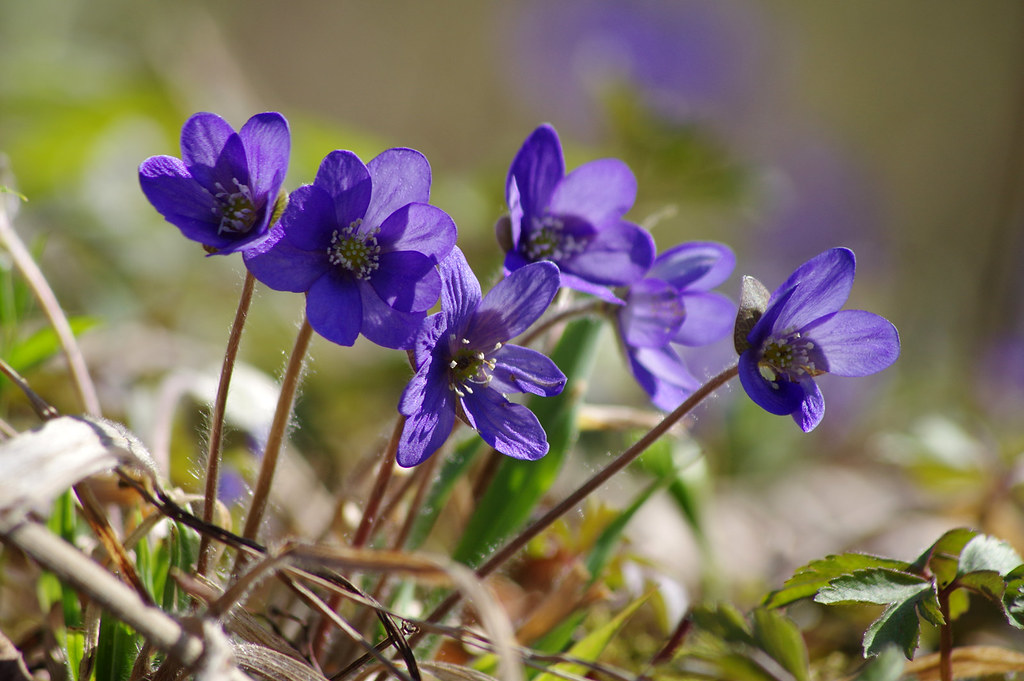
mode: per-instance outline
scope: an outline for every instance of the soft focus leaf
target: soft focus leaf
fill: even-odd
[[[959,574],[963,575],[979,571],[993,571],[1000,575],[1008,574],[1022,564],[1021,558],[1011,546],[1006,542],[987,535],[979,535],[972,538],[964,547],[960,555],[959,566]]]
[[[898,681],[901,677],[906,664],[906,660],[897,647],[887,647],[872,660],[871,660],[852,681]]]
[[[826,586],[834,578],[860,570],[872,568],[885,568],[893,570],[903,570],[907,568],[907,563],[900,561],[859,553],[844,553],[813,561],[798,569],[790,579],[786,581],[784,587],[769,594],[763,605],[770,608],[781,607],[801,599],[810,597]]]
[[[1002,576],[998,573],[994,571],[973,571],[959,578],[957,582],[958,585],[981,594],[998,603],[1002,603],[1002,599],[1005,589],[1006,584]]]
[[[733,605],[726,603],[721,603],[716,605],[700,606],[693,609],[691,615],[696,627],[727,643],[736,643],[753,646],[755,643],[749,626],[742,614]]]
[[[141,647],[141,639],[132,629],[109,614],[105,612],[101,619],[99,638],[96,648],[95,679],[128,679],[136,658]]]
[[[956,528],[946,532],[921,555],[911,566],[911,572],[922,573],[927,569],[935,574],[940,585],[947,583],[952,580],[956,573],[948,574],[949,569],[948,562],[953,558],[955,567],[955,560],[969,541],[979,533],[969,528]]]
[[[25,373],[50,358],[60,351],[60,342],[54,329],[47,325],[10,348],[5,359],[18,373]],[[75,337],[99,324],[97,319],[79,316],[67,319]]]
[[[1024,629],[1024,564],[1005,576],[1005,589],[1002,600],[1004,611],[1010,623],[1015,627]]]
[[[568,379],[562,394],[553,397],[531,398],[529,405],[546,431],[550,447],[549,454],[537,461],[520,461],[503,457],[492,482],[481,499],[454,554],[454,559],[474,566],[527,521],[538,503],[557,478],[566,454],[577,438],[576,418],[579,404],[592,363],[602,322],[589,319],[580,319],[568,325],[551,357]]]
[[[592,582],[601,573],[621,538],[626,526],[640,508],[659,490],[665,485],[660,481],[654,481],[643,490],[626,509],[622,510],[604,530],[598,538],[586,561],[585,565],[591,576]]]
[[[806,681],[809,677],[809,662],[807,649],[801,633],[793,621],[776,611],[761,607],[753,610],[753,635],[758,645],[799,681]]]

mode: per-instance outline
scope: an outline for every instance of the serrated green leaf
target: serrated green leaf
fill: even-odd
[[[551,397],[531,399],[529,405],[548,435],[549,453],[538,461],[521,461],[503,457],[491,483],[479,502],[453,555],[453,559],[474,567],[528,520],[539,502],[560,473],[565,457],[577,437],[577,413],[582,390],[594,359],[598,336],[604,323],[600,320],[578,319],[567,326],[551,357],[567,377],[566,386],[561,394]]]
[[[931,581],[903,572],[891,569],[875,568],[857,571],[852,574],[840,576],[830,581],[828,586],[819,590],[814,600],[819,603],[828,604],[847,602],[862,602],[878,604],[886,604],[913,599],[922,593],[934,589]]]
[[[1024,564],[1008,573],[1005,578],[1005,588],[1002,600],[1003,609],[1010,624],[1018,628],[1024,629]]]
[[[957,560],[964,547],[978,532],[969,528],[955,528],[945,533],[911,564],[910,571],[922,574],[929,572],[934,575],[940,585],[948,584],[955,577]]]
[[[959,564],[959,575],[965,575],[973,572],[986,571],[993,571],[1001,575],[1006,575],[1022,564],[1021,558],[1013,548],[1006,542],[987,535],[976,535],[964,547],[960,555]]]
[[[874,621],[865,632],[863,639],[863,652],[865,657],[880,655],[888,646],[897,646],[904,654],[907,659],[912,659],[919,642],[920,626],[914,599],[893,603],[888,606],[879,618]]]
[[[807,649],[801,633],[793,621],[776,611],[758,607],[753,613],[753,635],[757,645],[774,659],[798,681],[806,681],[809,677],[809,662]]]
[[[974,571],[962,576],[957,581],[957,585],[983,595],[997,603],[1001,603],[1007,585],[1004,579],[998,572],[990,570]]]
[[[908,566],[905,562],[859,553],[844,553],[813,561],[798,569],[790,579],[786,581],[783,588],[772,592],[767,596],[763,605],[772,608],[782,607],[798,600],[812,596],[836,577],[869,568],[889,568],[895,570],[903,570]]]

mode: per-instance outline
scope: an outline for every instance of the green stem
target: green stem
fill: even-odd
[[[488,576],[512,557],[530,541],[566,513],[577,507],[579,503],[635,460],[684,416],[716,390],[738,374],[738,365],[733,365],[707,381],[638,441],[559,503],[525,529],[477,569],[476,574],[480,579]],[[426,618],[426,622],[437,622],[457,604],[462,594],[455,591]],[[418,634],[410,638],[410,645],[418,639]]]
[[[222,366],[217,392],[210,419],[210,427],[208,438],[207,465],[204,495],[203,521],[212,524],[219,485],[223,425],[228,391],[240,344],[241,336],[250,306],[256,278],[247,270],[233,324],[231,328]],[[205,534],[201,537],[196,571],[199,576],[206,576],[211,553],[210,538]]]
[[[304,317],[283,377],[279,396],[261,463],[259,474],[253,495],[251,507],[247,516],[242,535],[247,540],[255,539],[269,500],[269,494],[281,448],[286,434],[291,415],[294,400],[301,377],[304,358],[312,336],[312,328]],[[238,576],[247,559],[245,553],[239,553],[232,574]]]

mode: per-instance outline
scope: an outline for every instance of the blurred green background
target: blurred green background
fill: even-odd
[[[729,242],[738,254],[737,274],[723,289],[737,297],[739,274],[752,274],[772,289],[799,263],[833,245],[854,247],[861,269],[849,306],[880,312],[901,330],[904,354],[891,370],[870,379],[824,381],[830,409],[818,434],[803,437],[790,422],[763,414],[734,386],[698,417],[719,475],[784,477],[792,459],[817,455],[862,464],[867,452],[884,451],[879,432],[913,443],[935,416],[984,450],[980,459],[1012,468],[1021,443],[1019,415],[1024,407],[1024,107],[1024,4],[1014,0],[932,0],[829,2],[810,0],[530,1],[268,2],[0,0],[0,144],[26,201],[14,219],[69,314],[97,320],[81,338],[108,414],[126,421],[149,443],[166,437],[157,414],[179,393],[202,392],[201,380],[216,373],[243,276],[240,258],[207,257],[148,206],[138,187],[136,167],[148,155],[177,154],[180,125],[194,111],[215,111],[238,127],[254,112],[277,109],[289,119],[294,139],[288,189],[312,180],[321,157],[335,148],[354,149],[365,161],[392,145],[424,151],[434,171],[433,202],[456,218],[461,242],[482,281],[494,280],[501,260],[491,228],[504,209],[504,174],[523,139],[539,122],[551,122],[562,135],[570,168],[600,156],[619,155],[634,168],[641,186],[632,219],[650,225],[661,249],[692,238]],[[329,488],[386,438],[408,370],[404,356],[363,343],[344,350],[317,339],[299,408],[296,443]],[[301,298],[259,287],[240,355],[257,373],[236,387],[236,425],[263,419],[274,398],[269,378],[280,373],[301,312]],[[644,406],[643,395],[619,366],[611,340],[590,400]],[[32,385],[63,410],[79,409],[58,361],[31,373]],[[181,413],[173,424],[172,455],[190,462],[202,418]],[[693,357],[697,371],[708,375],[730,361],[729,342]],[[44,325],[28,308],[3,333],[8,346]],[[0,395],[7,419],[30,422],[24,403],[8,390]],[[843,489],[870,492],[878,468]],[[10,264],[0,252],[8,289]]]

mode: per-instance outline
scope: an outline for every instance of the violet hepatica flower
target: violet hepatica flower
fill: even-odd
[[[146,159],[139,167],[140,185],[145,195],[166,220],[178,227],[187,238],[202,243],[209,253],[225,254],[247,249],[265,237],[279,205],[279,196],[288,166],[290,147],[289,129],[285,118],[275,111],[255,115],[237,132],[225,121],[213,113],[197,113],[187,120],[181,131],[181,159],[169,156],[156,156]]]
[[[332,151],[322,162],[313,183],[293,190],[283,216],[266,241],[245,253],[246,266],[259,281],[276,290],[307,293],[307,321],[321,336],[341,345],[352,345],[360,333],[375,343],[390,348],[409,348],[428,310],[437,300],[442,286],[436,265],[449,254],[456,240],[456,225],[445,212],[428,204],[431,171],[425,156],[412,149],[396,148],[384,151],[366,165],[351,151]]]
[[[537,321],[559,289],[559,272],[551,262],[525,265],[502,280],[483,298],[479,284],[458,247],[440,266],[442,280],[441,311],[427,318],[415,342],[416,374],[405,389],[398,408],[407,418],[397,451],[397,462],[406,468],[421,463],[442,446],[452,430],[457,416],[478,432],[485,442],[501,453],[517,459],[536,460],[548,452],[547,436],[535,415],[527,407],[510,402],[504,395],[521,392],[550,397],[561,392],[567,379],[551,360],[538,351],[506,343]]]
[[[739,357],[739,375],[744,389],[753,401],[768,412],[779,415],[789,414],[805,433],[815,428],[823,417],[826,405],[814,377],[828,372],[840,376],[865,376],[885,369],[897,359],[900,349],[899,333],[890,322],[881,316],[861,310],[840,310],[850,294],[855,272],[854,252],[844,248],[836,248],[824,252],[804,263],[771,295],[763,312],[746,336],[746,345]]]
[[[732,330],[737,308],[726,296],[710,290],[729,278],[735,264],[735,258],[728,246],[710,242],[683,243],[668,250],[657,257],[644,279],[632,285],[625,296],[626,304],[616,308],[617,331],[633,375],[657,407],[670,412],[701,384],[690,372],[671,344],[695,347],[706,345],[725,337]]]
[[[559,138],[552,126],[542,125],[529,136],[512,163],[506,185],[506,196],[511,215],[498,224],[499,240],[506,249],[505,270],[512,272],[531,262],[552,261],[559,267],[563,286],[595,295],[611,302],[621,302],[605,287],[628,285],[640,279],[654,260],[654,241],[645,229],[621,218],[633,205],[637,190],[635,178],[626,164],[617,159],[600,159],[584,164],[567,175]]]

